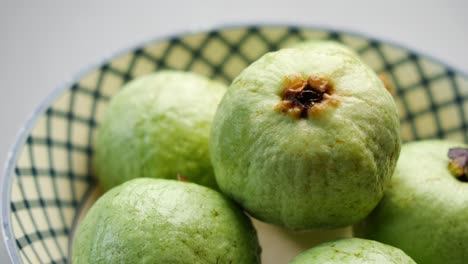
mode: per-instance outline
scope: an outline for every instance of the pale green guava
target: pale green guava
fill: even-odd
[[[324,243],[308,250],[294,258],[289,264],[373,264],[417,264],[412,259],[401,250],[397,248],[374,241],[370,240],[355,238],[348,238]]]
[[[392,174],[400,151],[400,126],[395,103],[381,81],[371,69],[343,46],[337,48],[327,42],[323,45],[313,45],[309,48],[288,48],[266,54],[248,67],[235,79],[220,103],[213,122],[210,142],[211,158],[218,184],[221,190],[240,204],[252,215],[261,220],[294,229],[303,229],[346,226],[360,221],[377,205]]]
[[[401,248],[418,263],[437,264],[446,263],[457,264],[468,263],[468,181],[467,177],[468,145],[444,140],[426,140],[405,144],[402,149],[401,155],[389,187],[385,192],[384,197],[380,203],[366,219],[355,227],[355,233],[359,236],[377,240]],[[449,165],[452,159],[447,156],[449,149],[457,147],[465,148],[464,153],[460,151],[459,160],[461,164],[460,178],[452,175]]]
[[[189,181],[216,188],[216,184],[210,159],[209,148],[209,136],[213,117],[218,104],[227,89],[224,85],[193,73],[181,72],[165,70],[136,79],[125,85],[119,93],[113,97],[99,126],[95,146],[96,155],[94,161],[96,175],[105,190],[136,177],[145,177],[175,179],[179,177],[185,178]]]
[[[160,263],[189,264],[222,263],[251,264],[260,262],[260,249],[257,238],[256,232],[247,216],[232,202],[219,193],[209,188],[195,184],[162,179],[138,178],[127,182],[106,192],[92,207],[78,227],[74,243],[72,262],[76,264],[127,263]]]

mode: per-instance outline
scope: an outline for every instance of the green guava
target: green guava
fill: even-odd
[[[212,121],[218,104],[226,90],[225,85],[192,73],[165,70],[136,79],[125,85],[119,93],[112,98],[99,127],[95,144],[95,172],[101,184],[106,190],[133,178],[142,177],[174,179],[179,178],[211,187],[217,188],[209,152],[209,138]]]
[[[247,216],[232,202],[216,191],[206,187],[196,184],[163,179],[140,178],[131,180],[105,193],[92,207],[78,227],[75,239],[72,260],[74,264],[89,263],[175,263],[222,263],[251,264],[260,262],[260,249],[257,238],[256,232]]]
[[[399,155],[401,142],[398,116],[394,100],[375,73],[351,52],[343,51],[344,46],[337,48],[327,43],[323,45],[313,45],[309,48],[288,48],[266,54],[245,69],[233,82],[220,103],[213,122],[210,142],[211,158],[218,184],[221,190],[240,204],[253,216],[261,220],[294,229],[303,229],[346,226],[360,221],[377,205],[392,174]]]
[[[355,226],[355,233],[359,236],[377,240],[400,248],[419,263],[435,264],[445,263],[458,264],[467,263],[468,257],[468,185],[467,180],[468,146],[459,143],[443,140],[427,140],[403,145],[401,155],[389,187],[385,192],[383,199],[373,212],[361,223]]]
[[[401,250],[397,248],[374,241],[370,240],[355,238],[348,238],[324,243],[308,250],[294,258],[289,264],[314,264],[316,263],[339,264],[415,264],[414,260],[413,260]]]

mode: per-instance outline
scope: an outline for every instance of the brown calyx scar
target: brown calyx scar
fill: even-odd
[[[177,180],[181,182],[190,182],[190,180],[186,177],[185,177],[178,173],[176,176]]]
[[[448,168],[451,173],[461,181],[468,182],[468,148],[450,148],[447,155],[450,160],[449,165],[448,163]]]
[[[286,76],[284,83],[284,88],[281,93],[281,101],[277,104],[275,108],[277,111],[286,113],[295,118],[306,118],[315,116],[322,112],[329,107],[336,107],[338,103],[337,97],[334,93],[334,88],[332,82],[326,78],[312,75],[307,78],[303,78],[302,76]]]

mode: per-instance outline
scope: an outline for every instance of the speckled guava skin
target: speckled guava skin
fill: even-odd
[[[289,264],[314,264],[318,263],[323,264],[405,264],[415,264],[415,262],[401,250],[397,248],[374,241],[370,240],[355,238],[348,238],[324,243],[308,250],[294,258]]]
[[[113,97],[99,126],[95,146],[95,171],[100,183],[106,190],[135,177],[143,177],[176,179],[178,175],[186,178],[190,181],[211,187],[216,188],[216,183],[209,153],[209,138],[212,120],[218,104],[227,89],[224,85],[193,73],[166,70],[138,78],[125,85],[120,92]]]
[[[75,237],[72,261],[74,264],[129,263],[172,263],[176,264],[183,263],[191,264],[204,263],[243,263],[247,264],[260,263],[260,249],[255,231],[248,217],[232,202],[217,192],[209,188],[194,184],[162,179],[139,178],[127,182],[106,192],[92,207],[79,226]]]
[[[375,73],[351,52],[346,52],[329,45],[315,45],[310,48],[290,48],[268,53],[245,69],[233,82],[220,103],[213,122],[210,145],[212,162],[218,184],[223,192],[239,203],[252,215],[261,220],[294,229],[303,229],[346,226],[360,221],[377,205],[383,194],[385,184],[389,181],[398,158],[401,144],[397,111],[393,99]],[[333,83],[332,103],[320,103],[312,108],[319,110],[306,118],[296,118],[277,110],[286,76],[298,76],[306,78],[311,75],[322,76]]]
[[[404,144],[393,178],[380,203],[364,222],[355,227],[355,233],[359,236],[377,240],[400,248],[419,263],[435,264],[446,263],[457,264],[468,263],[468,183],[460,181],[451,174],[447,168],[449,161],[447,154],[449,148],[458,147],[468,147],[460,143],[443,140],[428,140]]]

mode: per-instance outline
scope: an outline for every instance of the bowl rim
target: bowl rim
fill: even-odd
[[[49,106],[75,83],[90,73],[106,64],[113,59],[148,45],[162,41],[180,37],[218,31],[234,29],[255,28],[273,28],[302,29],[319,30],[330,33],[346,34],[352,36],[361,38],[379,43],[383,43],[406,51],[419,57],[425,58],[443,67],[448,70],[464,77],[468,79],[468,73],[453,67],[444,61],[438,58],[418,51],[392,40],[387,39],[383,37],[375,37],[368,33],[352,29],[334,27],[336,26],[318,24],[269,22],[251,23],[228,23],[214,24],[207,26],[191,28],[173,33],[159,35],[155,37],[151,37],[125,48],[119,49],[84,67],[71,78],[54,88],[28,116],[16,134],[14,142],[9,147],[3,170],[1,182],[1,209],[0,218],[2,225],[3,240],[10,259],[13,263],[21,263],[21,259],[17,248],[11,223],[11,210],[10,206],[11,200],[11,187],[13,180],[13,170],[21,149],[30,131],[36,123],[38,119]]]

